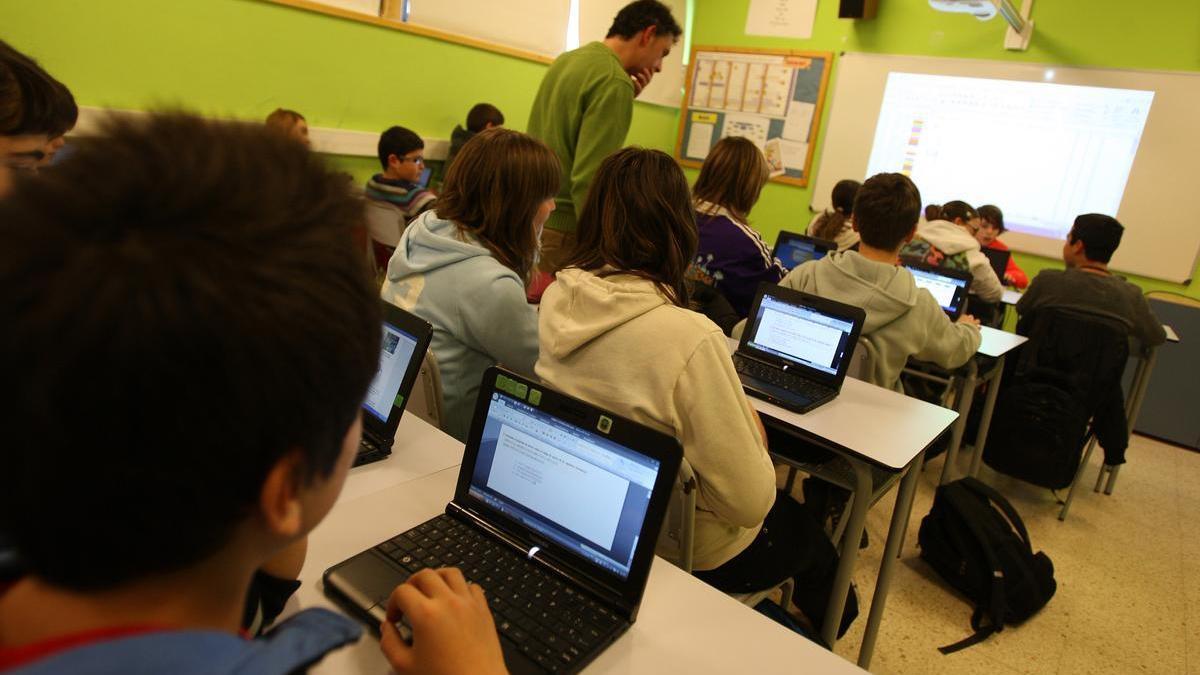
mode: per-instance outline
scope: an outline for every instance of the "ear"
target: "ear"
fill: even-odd
[[[649,45],[657,38],[657,26],[651,25],[642,31],[639,41],[640,46],[644,47]]]
[[[393,168],[399,166],[401,162],[399,157],[393,153],[388,155],[387,160],[387,164],[389,168]]]
[[[259,504],[260,512],[268,530],[281,538],[293,538],[301,534],[304,522],[301,494],[304,482],[305,464],[301,450],[292,450],[279,459],[269,470],[260,491]]]

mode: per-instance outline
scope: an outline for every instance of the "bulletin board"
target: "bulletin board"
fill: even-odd
[[[676,158],[685,166],[699,168],[713,145],[726,136],[745,136],[754,141],[763,151],[771,168],[771,180],[803,187],[809,183],[816,140],[833,57],[832,52],[818,52],[717,47],[695,47],[690,58],[676,148]]]

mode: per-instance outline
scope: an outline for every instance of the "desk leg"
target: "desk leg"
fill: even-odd
[[[1140,361],[1133,380],[1129,399],[1126,403],[1128,434],[1132,436],[1137,418],[1144,400],[1150,377],[1156,362],[1157,354],[1157,348],[1151,348]],[[1103,467],[1097,481],[1096,491],[1099,491],[1100,483],[1104,475],[1104,469],[1108,469],[1108,477],[1104,491],[1106,495],[1111,495],[1114,489],[1120,465]]]
[[[957,460],[959,450],[973,399],[975,389],[978,382],[978,367],[973,357],[968,363],[966,376],[963,382],[957,408],[959,415],[953,427],[951,439],[946,452],[945,461],[939,484],[946,484],[951,479]]]
[[[993,370],[983,381],[990,382],[988,391],[982,411],[981,419],[973,447],[968,476],[977,477],[988,433],[999,389],[1004,367],[1005,355],[1001,355],[997,360]]]
[[[847,527],[843,536],[839,562],[821,634],[824,641],[832,651],[836,643],[838,630],[845,607],[846,600],[858,554],[858,549],[871,500],[872,488],[871,470],[863,461],[850,460],[856,479],[856,490]]]
[[[858,665],[865,670],[869,668],[882,617],[894,572],[894,567],[898,559],[909,519],[924,456],[923,451],[913,459],[908,466],[899,487],[889,528],[884,552],[858,657]]]

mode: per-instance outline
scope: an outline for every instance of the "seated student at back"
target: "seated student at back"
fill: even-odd
[[[267,128],[292,138],[303,144],[307,147],[311,147],[308,125],[304,116],[293,110],[278,108],[267,116],[265,123]]]
[[[493,105],[486,103],[479,103],[472,107],[467,116],[467,127],[457,125],[452,132],[450,139],[450,144],[445,164],[447,169],[459,152],[464,144],[480,132],[495,127],[504,126],[505,119],[501,111]]]
[[[769,168],[762,153],[751,140],[741,137],[727,137],[718,142],[711,150],[705,160],[693,191],[699,237],[698,251],[688,275],[721,291],[740,318],[747,317],[759,282],[777,283],[785,274],[785,270],[758,233],[747,224],[747,216],[756,202],[769,176]]]
[[[7,435],[0,478],[0,529],[10,535],[24,563],[24,575],[0,587],[0,670],[12,673],[297,673],[361,634],[358,624],[324,608],[304,610],[254,641],[238,633],[243,606],[256,569],[314,529],[335,502],[360,442],[362,400],[378,366],[381,307],[348,232],[362,217],[361,202],[304,147],[255,125],[209,122],[173,114],[112,124],[41,179],[22,181],[0,205],[0,369],[7,377],[0,413]],[[396,590],[389,602],[390,617],[404,615],[414,628],[412,648],[385,621],[380,647],[398,672],[502,673],[504,664],[484,597],[455,570],[424,571]],[[87,293],[76,292],[80,278],[88,280]]]
[[[839,251],[846,251],[858,245],[859,236],[852,226],[852,209],[857,192],[862,185],[856,180],[844,179],[835,184],[831,194],[831,209],[827,209],[813,218],[807,229],[808,236],[835,242]]]
[[[432,190],[418,184],[425,169],[423,139],[413,131],[394,125],[382,134],[378,143],[378,155],[383,171],[367,181],[365,192],[368,203],[368,221],[378,266],[385,268],[402,231],[420,214],[433,207],[436,195]]]
[[[1145,347],[1161,345],[1166,339],[1164,328],[1153,312],[1139,287],[1111,273],[1107,267],[1121,240],[1124,228],[1114,217],[1100,214],[1085,214],[1077,217],[1063,247],[1064,270],[1043,270],[1035,278],[1016,306],[1018,312],[1022,317],[1047,306],[1078,310],[1114,318],[1129,327],[1131,337]]]
[[[560,173],[557,157],[542,142],[514,130],[499,128],[484,131],[466,143],[448,173],[435,209],[422,214],[405,231],[389,264],[382,292],[384,298],[419,315],[434,327],[431,349],[437,360],[443,385],[445,416],[443,428],[460,441],[465,441],[484,370],[498,363],[530,375],[538,355],[537,310],[526,302],[525,289],[535,262],[541,231],[554,206]]]
[[[810,619],[819,624],[828,594],[825,577],[813,584],[810,574],[821,550],[833,551],[819,526],[788,496],[776,494],[774,468],[765,447],[762,424],[745,396],[720,329],[702,315],[685,309],[689,298],[684,275],[697,247],[697,234],[687,182],[676,162],[663,152],[628,147],[609,156],[600,165],[580,213],[578,246],[543,297],[539,316],[541,347],[535,373],[550,385],[678,438],[699,482],[694,539],[694,565],[701,579],[729,593],[768,589],[790,577],[800,577],[796,599]],[[659,540],[658,554],[678,560],[679,548],[666,535]]]
[[[979,207],[978,212],[980,220],[980,226],[976,233],[976,237],[982,248],[1004,251],[1009,251],[1008,246],[998,237],[1006,231],[1004,223],[1003,214],[999,208],[990,204]],[[1026,274],[1016,263],[1015,257],[1010,256],[1004,273],[1003,283],[1022,289],[1026,288],[1029,282]]]
[[[914,238],[904,245],[900,253],[901,259],[918,261],[926,264],[970,272],[972,276],[970,293],[988,303],[1000,302],[1003,292],[1003,286],[992,268],[989,260],[981,251],[980,242],[974,237],[979,225],[979,218],[974,208],[962,201],[951,201],[941,206],[939,219],[920,223]]]
[[[16,172],[31,173],[48,164],[65,142],[64,134],[75,126],[78,112],[73,96],[67,88],[38,65],[36,61],[0,40],[0,197],[7,191]]]
[[[869,178],[858,191],[853,208],[853,226],[862,239],[858,251],[849,251],[800,265],[785,277],[780,285],[862,308],[867,312],[862,334],[878,349],[878,362],[873,365],[870,381],[882,387],[896,389],[906,361],[912,357],[948,368],[960,366],[976,352],[980,342],[979,322],[965,313],[956,324],[948,318],[930,293],[916,286],[912,276],[900,263],[901,248],[914,237],[921,208],[920,192],[908,177],[897,173],[882,173]]]

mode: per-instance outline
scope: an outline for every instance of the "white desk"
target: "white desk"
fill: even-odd
[[[846,377],[838,397],[806,414],[795,413],[753,396],[747,397],[767,424],[833,451],[849,460],[855,472],[855,495],[840,552],[840,561],[821,633],[827,644],[834,645],[858,551],[872,492],[871,465],[893,472],[906,471],[900,484],[858,660],[859,667],[869,667],[891,580],[909,518],[923,452],[959,415],[954,411],[855,379]],[[731,352],[736,350],[739,341],[729,338],[728,343]],[[789,462],[787,457],[776,454],[776,458]]]
[[[461,464],[464,447],[435,427],[413,414],[404,414],[396,432],[392,455],[381,461],[353,468],[339,498],[339,502],[349,501],[414,479],[423,477],[444,469]]]
[[[633,627],[584,671],[590,675],[675,672],[698,673],[795,673],[799,667],[814,673],[864,674],[858,667],[781,626],[657,557],[653,563],[639,616]],[[351,500],[341,499],[330,514],[311,534],[308,556],[300,578],[303,583],[296,596],[298,606],[338,608],[323,595],[319,581],[323,570],[444,511],[453,494],[459,469],[450,468]],[[331,654],[309,672],[321,674],[341,673],[389,673],[376,639],[366,635],[356,643]],[[455,441],[446,436],[443,450]]]
[[[1007,288],[1002,292],[1001,301],[1004,305],[1015,306],[1022,296],[1022,292]]]

